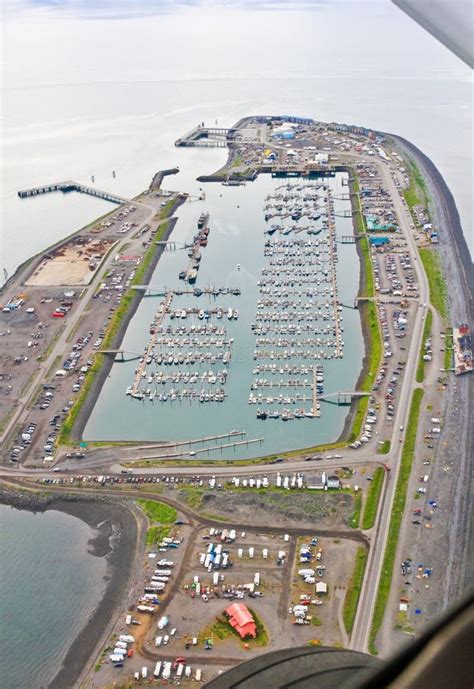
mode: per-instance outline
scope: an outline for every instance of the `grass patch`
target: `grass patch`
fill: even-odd
[[[425,344],[426,340],[430,337],[432,330],[432,325],[433,315],[431,309],[427,310],[423,332],[422,341],[420,349],[419,357],[416,374],[416,381],[419,383],[423,383],[425,376],[425,366],[426,362],[423,358],[425,351]]]
[[[376,305],[372,302],[367,302],[360,307],[366,310],[363,316],[366,320],[368,335],[368,360],[364,377],[359,386],[359,390],[369,392],[372,388],[380,363],[382,355],[382,341],[379,326]],[[356,403],[356,409],[352,426],[347,443],[353,442],[360,434],[369,402],[368,396],[359,399]]]
[[[206,638],[215,636],[222,641],[233,636],[243,644],[248,644],[251,648],[260,647],[264,647],[268,644],[269,638],[268,633],[262,622],[253,609],[248,608],[254,619],[256,626],[256,638],[248,637],[242,640],[237,631],[232,627],[224,616],[217,617],[215,622],[203,632],[200,636]]]
[[[363,547],[359,547],[356,554],[354,569],[348,585],[343,605],[343,611],[342,615],[345,628],[348,635],[352,632],[359,599],[368,555],[367,550]]]
[[[447,287],[442,268],[440,256],[437,250],[430,248],[419,248],[419,254],[429,283],[430,301],[439,313],[445,322],[448,317]]]
[[[197,510],[202,506],[203,498],[203,491],[193,486],[189,485],[182,485],[179,490],[179,497],[183,500],[185,504],[193,509]]]
[[[408,623],[408,616],[406,611],[400,611],[397,615],[397,621],[394,626],[394,629],[397,630],[402,631],[406,633],[413,634],[414,630],[412,626]]]
[[[387,454],[390,452],[391,446],[391,441],[389,440],[385,440],[379,447],[377,450],[378,455],[379,454]]]
[[[452,350],[454,342],[453,341],[453,330],[450,326],[446,330],[445,344],[444,363],[444,367],[446,371],[453,367],[453,352]]]
[[[370,246],[367,236],[357,241],[359,245],[362,254],[363,262],[363,271],[364,275],[363,286],[360,296],[372,297],[375,291]]]
[[[200,512],[200,514],[203,518],[215,521],[222,522],[227,522],[229,521],[229,517],[227,517],[208,512]]]
[[[400,468],[392,509],[387,541],[382,567],[375,606],[374,614],[371,625],[369,637],[369,652],[376,655],[377,651],[375,640],[382,623],[386,609],[391,585],[400,528],[406,502],[407,490],[414,457],[416,438],[418,428],[419,414],[424,393],[422,389],[418,388],[413,391],[409,416],[402,453]]]
[[[407,164],[410,183],[409,187],[403,191],[403,195],[408,206],[411,209],[418,205],[424,206],[426,207],[428,199],[427,191],[425,181],[417,165],[410,159]]]
[[[87,373],[80,392],[74,404],[62,425],[57,441],[57,445],[66,445],[71,443],[71,433],[80,411],[89,395],[92,386],[105,361],[105,357],[95,354],[92,366]],[[123,297],[108,325],[102,345],[103,349],[112,348],[118,330],[134,299],[139,298],[135,290],[129,289]],[[134,276],[133,284],[142,284],[145,272],[151,263],[158,248],[154,242],[162,239],[168,228],[168,222],[161,224],[154,236],[152,244],[145,253],[143,259]],[[175,201],[173,197],[160,212],[160,217],[165,217],[173,208]]]
[[[150,525],[147,531],[146,544],[149,547],[154,546],[161,543],[163,539],[167,537],[171,530],[171,526],[175,521],[177,517],[177,511],[172,507],[164,503],[158,501],[147,499],[138,499],[136,502],[144,512]]]
[[[366,530],[372,528],[374,525],[382,487],[383,483],[384,469],[381,467],[377,467],[373,474],[373,479],[368,490],[362,521],[362,529]]]
[[[362,507],[362,491],[359,490],[358,492],[354,493],[354,510],[350,518],[348,523],[349,527],[354,529],[359,527],[360,518]]]
[[[152,526],[147,529],[146,544],[149,548],[150,547],[160,544],[164,538],[168,537],[171,530],[171,526]]]
[[[152,523],[158,522],[162,524],[170,524],[175,522],[177,518],[177,513],[176,509],[164,503],[158,501],[145,499],[137,499],[138,504],[144,512],[149,521]]]

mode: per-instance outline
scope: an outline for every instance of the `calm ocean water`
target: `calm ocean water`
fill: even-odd
[[[79,633],[102,596],[107,563],[105,559],[88,554],[88,542],[94,535],[93,530],[81,520],[55,510],[35,514],[0,505],[0,550],[1,554],[0,575],[0,686],[4,689],[39,689],[48,685],[58,671],[71,642]]]
[[[196,175],[213,171],[225,158],[225,150],[175,150],[173,141],[200,121],[228,126],[244,115],[258,113],[292,113],[369,126],[405,136],[429,155],[441,171],[455,197],[472,252],[472,142],[471,71],[389,2],[312,2],[292,4],[231,2],[176,4],[97,0],[56,3],[26,0],[4,2],[2,97],[2,163],[0,267],[11,274],[23,260],[108,210],[109,204],[86,197],[55,194],[23,201],[16,196],[17,189],[66,178],[88,183],[94,174],[97,187],[131,196],[146,187],[155,170],[177,164],[182,172],[168,184],[192,193],[197,191]],[[91,601],[91,583],[100,579],[100,560],[85,555],[89,528],[77,520],[54,512],[37,516],[0,507],[1,537],[8,540],[2,559],[11,588],[6,592],[8,628],[2,628],[2,687],[28,689],[51,677],[67,645],[84,621],[87,595]],[[78,582],[73,596],[64,583]],[[19,585],[21,572],[21,597],[12,597]]]

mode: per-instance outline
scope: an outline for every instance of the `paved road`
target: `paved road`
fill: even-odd
[[[85,312],[90,307],[90,298],[103,278],[104,270],[112,261],[115,256],[130,242],[130,236],[125,236],[115,245],[104,263],[100,267],[93,279],[86,288],[83,296],[75,311],[68,320],[63,331],[46,359],[39,363],[35,376],[30,382],[27,393],[18,399],[17,408],[0,436],[0,446],[4,443],[13,429],[18,423],[26,420],[30,406],[34,401],[37,387],[54,362],[57,356],[63,356],[68,347],[68,338]],[[157,213],[157,209],[143,203],[134,201],[135,205],[143,207],[149,210],[149,214],[143,222],[143,225],[148,224]]]
[[[372,537],[372,544],[369,554],[367,566],[350,644],[350,648],[361,651],[367,650],[371,624],[386,545],[391,514],[400,464],[403,444],[399,441],[402,435],[398,430],[401,426],[407,426],[412,391],[417,386],[415,378],[419,352],[422,340],[424,321],[427,310],[421,305],[428,304],[429,289],[427,279],[421,263],[417,258],[418,254],[416,244],[410,226],[412,221],[408,211],[403,202],[387,167],[379,164],[386,188],[389,189],[394,203],[395,210],[412,256],[417,262],[420,307],[415,312],[412,325],[412,335],[395,417],[391,451],[386,458],[391,467],[390,479],[385,481],[379,507],[375,532]]]
[[[398,429],[407,424],[412,390],[416,387],[415,376],[422,336],[426,309],[421,305],[413,314],[412,335],[393,427],[391,452],[383,457],[383,461],[391,467],[390,479],[384,482],[375,531],[372,536],[372,541],[353,632],[349,647],[362,651],[366,651],[384,553],[402,452],[401,434]],[[250,465],[243,467],[226,466],[222,467],[160,467],[148,470],[140,468],[139,473],[152,473],[181,475],[200,474],[231,475],[236,474],[257,475],[280,471],[296,471],[312,469],[329,469],[336,464],[355,465],[374,460],[374,450],[363,448],[357,451],[344,451],[342,459],[321,462],[289,461],[273,465]],[[385,165],[379,164],[382,176],[391,193],[397,215],[411,254],[416,262],[418,253],[410,227],[412,221],[388,170]],[[103,465],[117,460],[117,448],[111,448],[106,452],[102,451],[80,463],[74,461],[69,464],[70,471],[86,474],[85,469],[91,470]],[[51,365],[56,355],[64,351],[67,336],[88,305],[88,299],[84,299],[77,312],[48,358],[42,365],[30,389],[33,391],[43,371]],[[421,265],[417,262],[420,304],[428,304],[428,286],[426,276]],[[20,418],[24,407],[21,407],[10,422],[4,436]],[[13,477],[21,472],[1,470],[3,474]],[[100,278],[99,274],[89,288],[94,290]],[[31,400],[33,392],[21,402],[27,405]],[[44,469],[27,473],[45,475]],[[156,212],[155,208],[150,209],[149,221]],[[127,242],[125,238],[118,246],[117,251]],[[378,163],[373,159],[367,159],[370,164]],[[118,472],[119,468],[116,464],[112,469]],[[113,473],[109,467],[106,473]]]

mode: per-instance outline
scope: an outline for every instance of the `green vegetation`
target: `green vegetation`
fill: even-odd
[[[171,526],[175,521],[177,517],[177,511],[172,507],[164,503],[148,499],[138,499],[137,503],[141,508],[145,514],[150,524],[147,533],[146,542],[147,546],[153,546],[160,543],[164,538],[168,536],[171,530]],[[159,525],[155,524],[159,521]]]
[[[102,368],[105,360],[103,355],[99,357],[95,355],[93,364],[87,373],[79,395],[61,427],[57,442],[58,445],[66,445],[71,443],[71,433],[78,416],[89,394],[96,377]],[[118,307],[115,311],[109,323],[102,345],[103,349],[111,348],[117,333],[134,299],[139,299],[139,295],[133,289],[129,289],[123,297]],[[160,224],[149,247],[146,252],[140,265],[136,270],[132,284],[141,284],[145,274],[153,259],[157,250],[155,242],[162,240],[168,230],[169,220]],[[164,218],[172,211],[175,201],[173,197],[160,212],[159,217]]]
[[[267,630],[253,609],[248,608],[254,619],[256,626],[256,638],[248,637],[243,641],[238,633],[229,623],[225,617],[216,617],[216,621],[199,636],[206,638],[214,636],[221,640],[224,640],[233,636],[243,643],[248,644],[251,648],[256,647],[263,647],[267,645],[269,639]]]
[[[213,513],[209,512],[204,512],[204,511],[199,514],[205,519],[221,522],[227,522],[229,521],[229,517],[227,517]]]
[[[195,510],[197,510],[202,506],[203,496],[203,491],[195,486],[183,484],[180,488],[178,494],[180,499],[184,501],[186,505]]]
[[[373,654],[377,654],[375,639],[382,623],[386,608],[390,590],[397,546],[400,527],[406,502],[408,484],[413,462],[420,409],[424,393],[422,389],[418,388],[413,392],[409,416],[402,453],[400,468],[392,509],[387,541],[383,562],[369,638],[369,651]]]
[[[362,506],[362,491],[357,491],[359,492],[354,493],[354,509],[353,513],[350,518],[348,525],[354,529],[359,527],[360,518]]]
[[[168,537],[171,530],[171,526],[152,526],[147,529],[146,544],[149,547],[154,546],[161,543],[164,538]]]
[[[373,474],[373,479],[368,490],[362,521],[362,529],[366,530],[372,528],[374,525],[383,483],[384,471],[383,467],[377,467]]]
[[[454,342],[453,341],[453,330],[450,326],[446,330],[445,344],[444,365],[445,370],[452,368],[453,364],[453,354],[452,350]]]
[[[363,284],[363,288],[360,296],[372,297],[374,294],[374,280],[369,241],[366,236],[358,241],[363,260],[363,271],[364,277]]]
[[[402,631],[410,634],[415,633],[413,628],[408,622],[408,614],[404,611],[400,611],[397,615],[397,621],[393,628],[396,630]]]
[[[391,445],[391,441],[389,440],[385,440],[379,447],[377,451],[378,454],[388,454],[390,451]]]
[[[425,343],[430,336],[432,331],[432,324],[433,316],[432,311],[428,308],[426,315],[424,327],[422,340],[420,350],[418,364],[416,374],[416,381],[421,384],[424,380],[425,374],[425,362],[423,358],[425,351]]]
[[[352,631],[358,604],[368,555],[367,551],[364,547],[360,547],[357,551],[355,560],[355,564],[353,572],[347,588],[343,606],[343,618],[345,629],[349,635]]]
[[[368,391],[372,388],[382,355],[382,339],[380,333],[377,311],[375,303],[370,302],[365,305],[367,312],[367,321],[369,332],[369,343],[368,347],[370,356],[365,377],[361,384],[360,389],[364,391]]]
[[[376,306],[372,301],[362,305],[362,307],[365,311],[367,329],[368,347],[368,358],[364,377],[360,383],[359,388],[362,391],[370,391],[373,385],[379,367],[382,354],[382,343],[377,314]],[[348,443],[352,442],[359,436],[364,421],[369,401],[368,396],[358,399],[353,422],[350,434],[347,440]]]
[[[321,620],[317,615],[313,614],[312,613],[311,620],[311,625],[316,626],[320,626],[322,625],[322,621]]]
[[[415,163],[410,159],[407,164],[410,182],[410,186],[406,189],[403,192],[404,197],[410,209],[418,205],[426,207],[427,206],[428,198],[425,181],[420,171]]]
[[[158,501],[145,499],[140,499],[136,501],[144,512],[150,522],[158,522],[162,524],[167,524],[174,523],[177,518],[177,513],[176,509],[164,503]]]
[[[437,250],[430,248],[419,248],[419,254],[429,283],[430,301],[437,310],[442,318],[446,321],[448,317],[447,287],[441,264],[440,256]]]

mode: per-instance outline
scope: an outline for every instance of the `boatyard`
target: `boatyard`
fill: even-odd
[[[371,650],[392,635],[401,641],[406,628],[422,629],[419,617],[433,615],[433,592],[443,592],[440,564],[433,568],[430,544],[442,545],[444,529],[437,494],[453,481],[453,461],[438,461],[449,421],[441,400],[451,369],[460,374],[472,370],[471,328],[465,317],[451,332],[433,305],[417,252],[439,241],[427,212],[410,209],[402,194],[408,183],[403,159],[383,135],[367,130],[297,118],[248,118],[230,134],[232,174],[220,175],[195,199],[153,187],[77,235],[72,245],[90,244],[90,283],[30,285],[32,273],[65,256],[62,244],[37,257],[7,289],[2,312],[5,341],[21,343],[10,376],[2,379],[1,393],[13,416],[6,418],[7,458],[14,472],[32,471],[32,481],[54,492],[82,492],[157,501],[157,492],[176,516],[149,521],[147,553],[137,565],[120,618],[99,652],[91,686],[103,686],[116,680],[144,684],[151,678],[194,685],[250,656],[291,643],[319,643]],[[400,482],[405,481],[407,512],[398,549],[405,583],[392,586],[382,631],[370,624],[375,605],[381,605],[376,582],[393,569],[379,535],[391,528]],[[357,592],[348,624],[344,602],[353,563],[359,560],[365,550]],[[426,394],[415,431],[408,415],[414,379],[420,384],[412,400]],[[411,442],[418,478],[399,472]],[[32,351],[40,365],[27,399],[22,391],[34,373]],[[240,618],[256,633],[236,636]],[[424,563],[413,581],[407,562]],[[241,472],[231,462],[253,459]],[[422,591],[417,578],[430,578],[430,586]],[[180,202],[179,217],[168,219]]]
[[[140,418],[141,439],[169,440],[159,430],[167,427],[177,412],[183,420],[178,441],[216,433],[218,429],[243,428],[249,441],[263,437],[258,452],[273,452],[289,440],[283,430],[289,420],[301,419],[308,445],[326,437],[327,427],[310,426],[322,415],[319,395],[343,389],[338,379],[356,382],[355,372],[343,355],[344,344],[350,346],[351,356],[362,350],[359,313],[342,309],[340,295],[352,302],[358,286],[358,271],[348,271],[356,258],[355,244],[342,245],[338,239],[351,231],[350,203],[342,174],[335,178],[309,180],[303,185],[283,183],[269,178],[256,181],[253,190],[233,187],[222,191],[215,186],[206,191],[205,212],[192,205],[183,206],[173,236],[176,247],[163,253],[159,271],[153,279],[136,316],[142,330],[141,338],[136,329],[127,334],[123,349],[132,352],[143,352],[143,333],[148,333],[149,341],[139,361],[114,366],[112,378],[106,382],[103,400],[110,394],[121,396],[127,413],[123,423]],[[264,221],[274,194],[294,196],[293,205],[302,209],[300,220],[278,218],[284,231],[271,231],[276,219]],[[87,439],[115,439],[98,406],[85,430]],[[327,404],[323,412],[327,422],[342,430],[346,410]],[[197,249],[201,255],[196,283],[187,286],[186,272]],[[270,438],[261,422],[265,416],[282,429]],[[266,386],[264,371],[272,365],[274,390]],[[240,456],[252,456],[257,448],[245,445],[238,448]],[[341,277],[337,276],[341,264],[348,267]],[[231,225],[227,214],[235,208]],[[213,416],[204,411],[211,403]],[[133,406],[126,404],[126,392]],[[268,316],[274,320],[266,322],[261,319]],[[206,247],[200,246],[204,235]],[[334,200],[329,187],[334,187]]]

